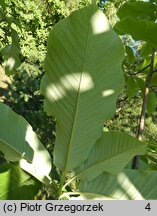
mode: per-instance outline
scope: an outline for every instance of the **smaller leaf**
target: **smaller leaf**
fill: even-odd
[[[153,73],[151,81],[151,86],[156,86],[157,88],[157,73],[155,73],[157,72]]]
[[[140,73],[147,74],[148,74],[150,70],[150,66],[149,68],[151,60],[151,56],[146,57],[148,58],[143,59],[143,60],[139,65],[138,63],[136,70],[138,71],[136,72],[141,71],[143,71]]]
[[[143,171],[139,171],[130,169],[125,169],[124,171],[119,173],[116,175],[112,175],[105,173],[103,173],[97,177],[97,178],[92,181],[89,182],[85,181],[81,181],[81,183],[79,188],[80,194],[82,191],[83,197],[84,199],[88,199],[89,195],[91,199],[95,199],[101,197],[102,200],[104,194],[104,199],[107,199],[108,196],[110,198],[108,199],[126,200],[145,200],[149,199],[149,200],[153,199],[156,200],[157,198],[157,172],[155,171],[151,171],[147,170]]]
[[[4,63],[4,67],[5,69],[6,75],[11,75],[15,73],[17,68],[20,66],[21,62],[19,55],[20,53],[19,41],[17,32],[16,32],[13,28],[11,32],[12,40],[12,44],[6,47],[2,50],[2,52],[4,55],[4,59],[5,59]]]
[[[130,17],[136,19],[144,19],[155,20],[155,12],[156,8],[155,5],[149,2],[137,1],[128,1],[130,2],[125,2],[120,8],[117,13],[117,16],[121,19],[128,17]]]
[[[142,47],[140,51],[140,53],[141,57],[146,58],[152,54],[152,47],[149,43],[145,42]]]
[[[127,76],[126,78],[127,92],[128,97],[130,98],[134,97],[137,93],[139,89],[139,86],[135,78],[131,76]]]
[[[136,77],[135,78],[142,93],[144,94],[145,88],[145,82],[142,78]]]
[[[151,115],[155,110],[157,103],[157,98],[155,93],[151,90],[150,91],[148,96],[147,111],[148,115]]]
[[[155,93],[150,89],[149,95],[148,95],[147,110],[148,115],[152,114],[154,111],[157,104],[157,98]],[[138,77],[135,77],[136,80],[138,84],[140,89],[141,89],[142,95],[144,95],[145,89],[145,85],[146,85],[144,80]],[[152,86],[154,82],[156,84],[155,80],[156,80],[157,77],[154,76],[151,82],[151,84]]]
[[[7,164],[3,164],[5,165],[0,165],[0,180],[1,178],[0,185],[0,200],[32,200],[39,190],[41,186],[41,183],[30,176],[26,173],[20,169],[19,165]]]
[[[95,178],[104,171],[113,174],[115,174],[122,170],[132,158],[136,155],[141,155],[146,153],[146,143],[139,141],[135,138],[125,133],[112,131],[113,132],[103,132],[102,136],[100,138],[96,143],[89,155],[87,160],[78,167],[75,172],[81,179],[85,179],[89,181]]]
[[[125,48],[127,55],[128,60],[130,64],[133,64],[136,58],[135,57],[133,50],[132,51],[131,47],[127,46]]]
[[[154,69],[157,69],[157,53],[155,53],[154,60]]]
[[[152,22],[154,21],[144,20],[138,20],[131,18],[128,17],[121,20],[114,26],[114,30],[120,35],[127,34],[131,35],[135,40],[142,40],[148,42],[152,47],[156,47],[157,49],[157,39],[156,41],[157,35],[157,23]]]

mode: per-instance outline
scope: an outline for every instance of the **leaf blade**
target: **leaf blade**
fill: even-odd
[[[0,191],[0,199],[3,200],[27,200],[34,199],[34,197],[37,193],[39,190],[41,186],[41,183],[31,177],[23,171],[22,171],[18,165],[8,164],[3,164],[5,165],[0,165],[0,176],[1,180],[0,185],[1,190]]]
[[[106,172],[111,174],[115,174],[121,171],[127,164],[135,155],[144,154],[146,153],[146,144],[142,142],[139,141],[133,137],[125,133],[112,131],[113,132],[104,132],[93,148],[89,155],[87,160],[79,167],[76,170],[76,175],[80,178],[84,180],[90,181],[95,178],[103,172]]]
[[[3,48],[2,52],[4,55],[4,66],[6,74],[7,75],[12,75],[16,73],[16,69],[20,66],[21,62],[20,57],[19,58],[20,51],[19,40],[17,32],[12,27],[11,31],[12,43],[4,48]]]
[[[117,16],[121,19],[128,17],[139,19],[148,19],[150,20],[155,19],[155,13],[156,8],[154,4],[150,2],[136,1],[134,2],[125,2],[119,9],[117,13]]]
[[[27,160],[27,161],[33,169],[34,171],[34,176],[37,172],[37,176],[41,176],[41,179],[49,175],[51,168],[51,159],[49,154],[45,147],[42,144],[35,133],[32,129],[32,128],[24,118],[18,115],[13,111],[6,105],[2,103],[0,103],[0,113],[3,113],[0,117],[0,151],[4,154],[4,158],[7,160],[12,162],[16,162],[22,160]],[[39,161],[41,161],[41,164],[39,164]],[[31,174],[33,174],[32,171]]]
[[[121,35],[124,34],[129,34],[136,40],[143,40],[147,42],[153,47],[157,47],[157,40],[156,42],[157,34],[157,24],[152,21],[146,20],[137,20],[132,18],[126,17],[118,22],[114,27],[114,29],[117,33]]]
[[[152,171],[148,170],[144,171],[131,170],[127,169],[122,172],[121,172],[117,175],[110,175],[106,173],[101,174],[99,177],[94,180],[89,182],[85,181],[84,182],[82,181],[80,185],[80,192],[83,192],[83,197],[84,199],[88,199],[89,198],[84,195],[84,191],[85,193],[89,193],[88,196],[91,193],[96,194],[105,195],[104,200],[107,196],[108,197],[119,200],[150,200],[155,199],[156,201],[157,195],[157,185],[156,187],[157,176],[156,171]],[[94,196],[91,197],[94,198]]]
[[[103,127],[103,122],[112,116],[115,111],[115,103],[117,95],[123,86],[124,80],[120,64],[124,56],[123,49],[121,42],[117,35],[112,30],[105,16],[101,13],[95,5],[84,8],[71,14],[70,16],[56,25],[50,35],[48,43],[48,52],[45,61],[45,67],[46,73],[42,79],[41,86],[42,93],[45,97],[45,110],[50,114],[55,116],[57,120],[56,137],[56,142],[54,152],[54,156],[55,164],[62,170],[70,170],[76,167],[87,158],[88,153],[94,144],[97,138],[101,135],[101,131]],[[110,77],[114,77],[112,84],[107,81]],[[111,59],[115,61],[115,64],[111,64]],[[114,52],[115,48],[118,52]],[[103,44],[104,49],[101,48]]]

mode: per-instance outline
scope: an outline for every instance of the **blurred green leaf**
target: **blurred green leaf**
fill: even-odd
[[[130,48],[132,47],[126,46],[125,48],[128,60],[130,64],[133,64],[136,59],[135,55],[132,49]]]
[[[149,43],[145,42],[142,47],[141,46],[140,53],[141,57],[146,58],[152,54],[152,47]]]
[[[146,19],[155,20],[156,17],[155,16],[156,7],[153,3],[149,2],[137,1],[128,1],[130,2],[125,2],[119,9],[117,13],[117,15],[120,19],[124,19],[124,18],[128,17],[136,19]]]
[[[145,85],[146,85],[144,80],[142,78],[136,77],[135,78],[142,93],[144,93],[145,89]]]
[[[128,97],[132,98],[133,97],[136,95],[139,89],[139,86],[137,80],[132,76],[127,76],[126,78],[127,92]]]
[[[4,66],[6,74],[7,75],[13,75],[16,71],[16,69],[20,66],[21,62],[19,55],[20,53],[19,40],[17,32],[13,29],[11,31],[12,43],[11,45],[7,45],[2,51],[2,52],[4,55]]]
[[[157,88],[157,72],[153,73],[151,81],[151,85],[154,86],[156,86]]]
[[[150,70],[150,68],[151,56],[146,57],[148,58],[143,59],[143,61],[137,65],[136,69],[137,73],[139,71],[143,71],[140,73],[147,74],[148,74]]]
[[[157,103],[157,98],[155,93],[150,89],[149,95],[148,96],[147,111],[147,112],[149,115],[153,113],[155,110]]]
[[[127,17],[118,22],[114,27],[114,29],[117,33],[121,35],[125,34],[129,34],[136,40],[140,40],[147,41],[152,47],[156,47],[157,49],[157,23],[152,22],[154,21],[144,20],[138,20],[131,18]]]
[[[32,177],[25,172],[21,170],[19,165],[7,164],[2,164],[4,165],[0,165],[0,200],[33,200],[35,195],[36,195],[41,187],[41,183]]]
[[[155,93],[150,89],[150,91],[148,97],[147,109],[147,113],[150,115],[151,114],[155,111],[155,108],[157,104],[157,98]],[[144,94],[145,90],[145,85],[146,85],[144,80],[138,77],[135,77],[136,80],[138,84],[140,89],[141,89],[142,95]],[[156,76],[152,79],[151,84],[156,81],[157,77]]]
[[[4,10],[6,7],[5,0],[0,0],[0,7],[1,5]]]
[[[154,60],[154,70],[157,69],[157,53],[155,53]]]

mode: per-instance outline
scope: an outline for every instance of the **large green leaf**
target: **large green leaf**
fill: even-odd
[[[54,152],[54,160],[56,165],[63,170],[70,170],[76,167],[88,157],[89,152],[101,133],[104,121],[112,117],[115,112],[115,106],[116,98],[124,84],[123,74],[121,68],[121,64],[124,54],[122,43],[116,33],[112,30],[106,17],[95,5],[91,5],[73,13],[67,18],[61,21],[55,26],[50,34],[48,41],[48,49],[45,61],[45,68],[46,72],[41,83],[41,90],[45,97],[45,110],[56,117],[57,121],[56,136],[56,142]]]
[[[26,120],[22,117],[18,115],[14,112],[6,105],[2,103],[0,103],[0,151],[4,154],[4,158],[9,161],[13,162],[20,161],[22,168],[33,175],[41,180],[42,179],[49,174],[49,173],[51,169],[51,161],[50,156],[48,152],[42,144],[35,133],[32,129],[32,128]]]
[[[34,199],[34,197],[37,193],[39,190],[41,186],[41,183],[33,178],[23,171],[22,171],[18,165],[8,164],[3,164],[5,165],[0,165],[0,199],[3,200],[27,200]]]
[[[153,3],[149,2],[137,1],[128,1],[130,2],[125,2],[120,8],[117,13],[118,17],[121,19],[128,17],[139,19],[146,19],[155,20],[155,13],[156,7]]]
[[[119,34],[128,34],[132,35],[132,37],[136,40],[143,40],[148,42],[152,46],[157,48],[157,23],[152,22],[154,21],[144,20],[138,20],[128,17],[126,18],[125,18],[120,21],[114,26],[114,30]]]
[[[76,173],[81,179],[92,180],[103,172],[105,171],[112,174],[115,174],[121,171],[127,164],[135,155],[141,155],[146,153],[146,144],[144,143],[139,141],[133,137],[127,134],[121,132],[117,132],[111,131],[113,132],[104,132],[100,138],[94,146],[88,157],[88,158],[81,166],[76,169]]]
[[[102,174],[98,177],[92,181],[88,182],[86,181],[82,181],[80,185],[80,191],[81,195],[80,199],[90,199],[100,199],[100,197],[106,199],[128,200],[134,200],[157,199],[157,172],[155,171],[149,171],[123,170],[125,171],[121,172],[117,175],[112,175],[105,173]]]

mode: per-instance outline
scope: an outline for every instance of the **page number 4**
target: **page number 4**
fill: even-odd
[[[146,210],[149,211],[151,210],[151,207],[149,202],[145,207]]]

